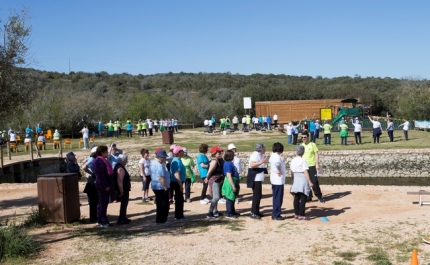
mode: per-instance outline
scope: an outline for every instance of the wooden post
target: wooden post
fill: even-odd
[[[3,145],[0,145],[0,166],[3,170]]]
[[[34,160],[33,155],[33,146],[32,148],[33,144],[32,146],[33,142],[31,140],[29,147],[31,157],[31,161],[33,161]]]
[[[10,144],[10,142],[7,142],[7,147],[9,160],[11,160]]]
[[[59,142],[59,156],[62,158],[63,157],[62,152],[62,142],[61,144],[62,139],[60,139]]]

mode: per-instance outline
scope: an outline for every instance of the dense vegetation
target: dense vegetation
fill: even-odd
[[[21,129],[28,124],[34,125],[40,121],[46,127],[66,129],[77,126],[81,119],[93,124],[100,120],[104,122],[115,118],[136,120],[149,116],[155,118],[177,118],[184,123],[194,122],[198,124],[212,115],[219,117],[223,115],[233,116],[243,114],[243,97],[252,97],[252,102],[259,101],[294,100],[333,98],[360,98],[363,104],[372,105],[372,113],[383,115],[388,111],[395,117],[407,117],[413,119],[430,119],[430,81],[426,80],[394,79],[390,78],[360,77],[315,78],[308,76],[266,75],[259,74],[245,75],[226,73],[173,73],[149,75],[109,74],[105,72],[94,73],[74,72],[67,74],[26,69],[24,77],[21,81],[31,88],[33,100],[28,104],[22,104],[14,115],[3,121],[2,126],[12,125]]]

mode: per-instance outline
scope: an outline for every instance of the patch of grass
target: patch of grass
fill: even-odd
[[[358,252],[348,251],[344,252],[341,252],[337,253],[337,255],[345,260],[350,261],[354,261],[356,257],[357,256],[361,253]]]
[[[386,264],[391,264],[388,258],[388,256],[386,252],[381,248],[366,248],[366,251],[371,254],[365,258],[368,260],[378,262],[374,264],[377,264],[381,265]]]
[[[139,201],[141,202],[138,202],[135,204],[140,205],[152,205],[155,203],[149,202]]]
[[[244,230],[243,225],[244,225],[244,221],[240,220],[236,220],[234,221],[230,221],[226,223],[226,228],[231,230],[232,231],[240,231]]]
[[[336,265],[351,265],[353,264],[343,261],[335,261],[331,264]]]
[[[37,253],[41,248],[41,244],[30,235],[25,228],[14,225],[16,224],[11,224],[11,225],[0,227],[0,262],[14,260],[19,262],[22,258],[27,258],[33,254]]]
[[[46,224],[46,222],[42,215],[39,212],[39,210],[32,207],[31,210],[31,211],[26,220],[25,219],[22,225],[22,226],[27,227],[32,227],[30,228],[38,227],[42,226]]]

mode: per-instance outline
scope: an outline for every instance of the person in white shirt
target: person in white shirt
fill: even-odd
[[[271,170],[270,171],[270,179],[272,186],[272,202],[273,206],[272,215],[272,220],[284,220],[284,217],[281,216],[281,210],[284,194],[284,187],[286,174],[286,170],[284,161],[281,155],[284,151],[284,147],[281,143],[277,142],[272,145],[272,154],[269,160]]]
[[[242,177],[243,170],[242,161],[237,155],[237,150],[236,146],[232,143],[228,145],[228,150],[229,150],[233,151],[235,155],[233,161],[233,163],[236,168],[238,173],[239,173],[239,179],[243,178]],[[237,189],[235,203],[238,204],[239,202],[239,197],[238,199],[240,189],[240,185],[237,185],[236,188]]]
[[[208,120],[208,125],[209,131],[207,132],[212,133],[213,131],[213,124],[211,119]]]
[[[9,135],[9,142],[12,143],[16,143],[16,133],[12,130],[11,129],[9,133],[8,131]]]
[[[234,131],[237,131],[238,130],[238,126],[239,120],[237,116],[235,115],[232,120],[233,125],[234,129]]]
[[[242,120],[242,126],[243,124],[242,130],[245,130],[246,126],[246,117],[247,116],[243,115]]]
[[[373,120],[369,115],[368,117],[371,122],[372,122],[373,126],[373,142],[374,144],[377,143],[379,144],[379,139],[382,133],[382,130],[381,123],[375,119],[377,119],[377,117],[373,117]]]
[[[249,166],[247,178],[247,187],[252,188],[253,192],[252,202],[251,219],[259,219],[263,216],[260,212],[260,204],[262,196],[262,183],[265,177],[265,173],[267,172],[266,165],[270,160],[265,156],[266,148],[264,143],[257,143],[254,151],[251,155],[249,161]]]
[[[273,117],[273,122],[274,120],[275,127],[278,127],[277,122],[278,124],[278,115],[275,113]]]
[[[150,119],[147,120],[147,124],[149,135],[149,136],[153,136],[153,121]]]
[[[354,127],[354,133],[356,145],[362,144],[361,137],[362,130],[362,126],[359,121],[358,116],[357,118],[356,116],[355,121],[352,119],[351,118],[351,122]]]
[[[253,122],[254,128],[256,131],[260,129],[259,126],[259,122],[257,117],[253,117]]]
[[[306,203],[310,194],[310,189],[313,185],[309,176],[308,172],[309,168],[306,162],[302,157],[305,152],[305,147],[301,145],[296,146],[296,151],[297,157],[293,158],[290,164],[291,176],[293,180],[290,191],[294,196],[294,201],[293,203],[295,215],[294,218],[300,220],[310,220],[309,216],[305,216],[305,209]]]
[[[402,126],[403,126],[403,129],[405,140],[408,141],[408,132],[410,124],[407,118],[404,123],[400,124],[399,127]]]
[[[286,129],[287,139],[287,144],[290,145],[292,144],[293,135],[292,132],[293,127],[291,122],[287,125]]]
[[[80,131],[82,134],[83,135],[84,147],[83,149],[89,149],[89,131],[86,125],[85,125],[83,129]]]
[[[205,132],[209,132],[209,122],[206,118],[204,121]]]

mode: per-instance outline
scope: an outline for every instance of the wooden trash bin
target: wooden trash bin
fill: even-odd
[[[173,144],[174,142],[173,131],[162,131],[162,143],[165,144]]]
[[[78,175],[74,173],[51,173],[53,174],[39,175],[37,181],[38,198],[39,212],[46,222],[65,223],[80,219],[80,205],[79,196]]]

